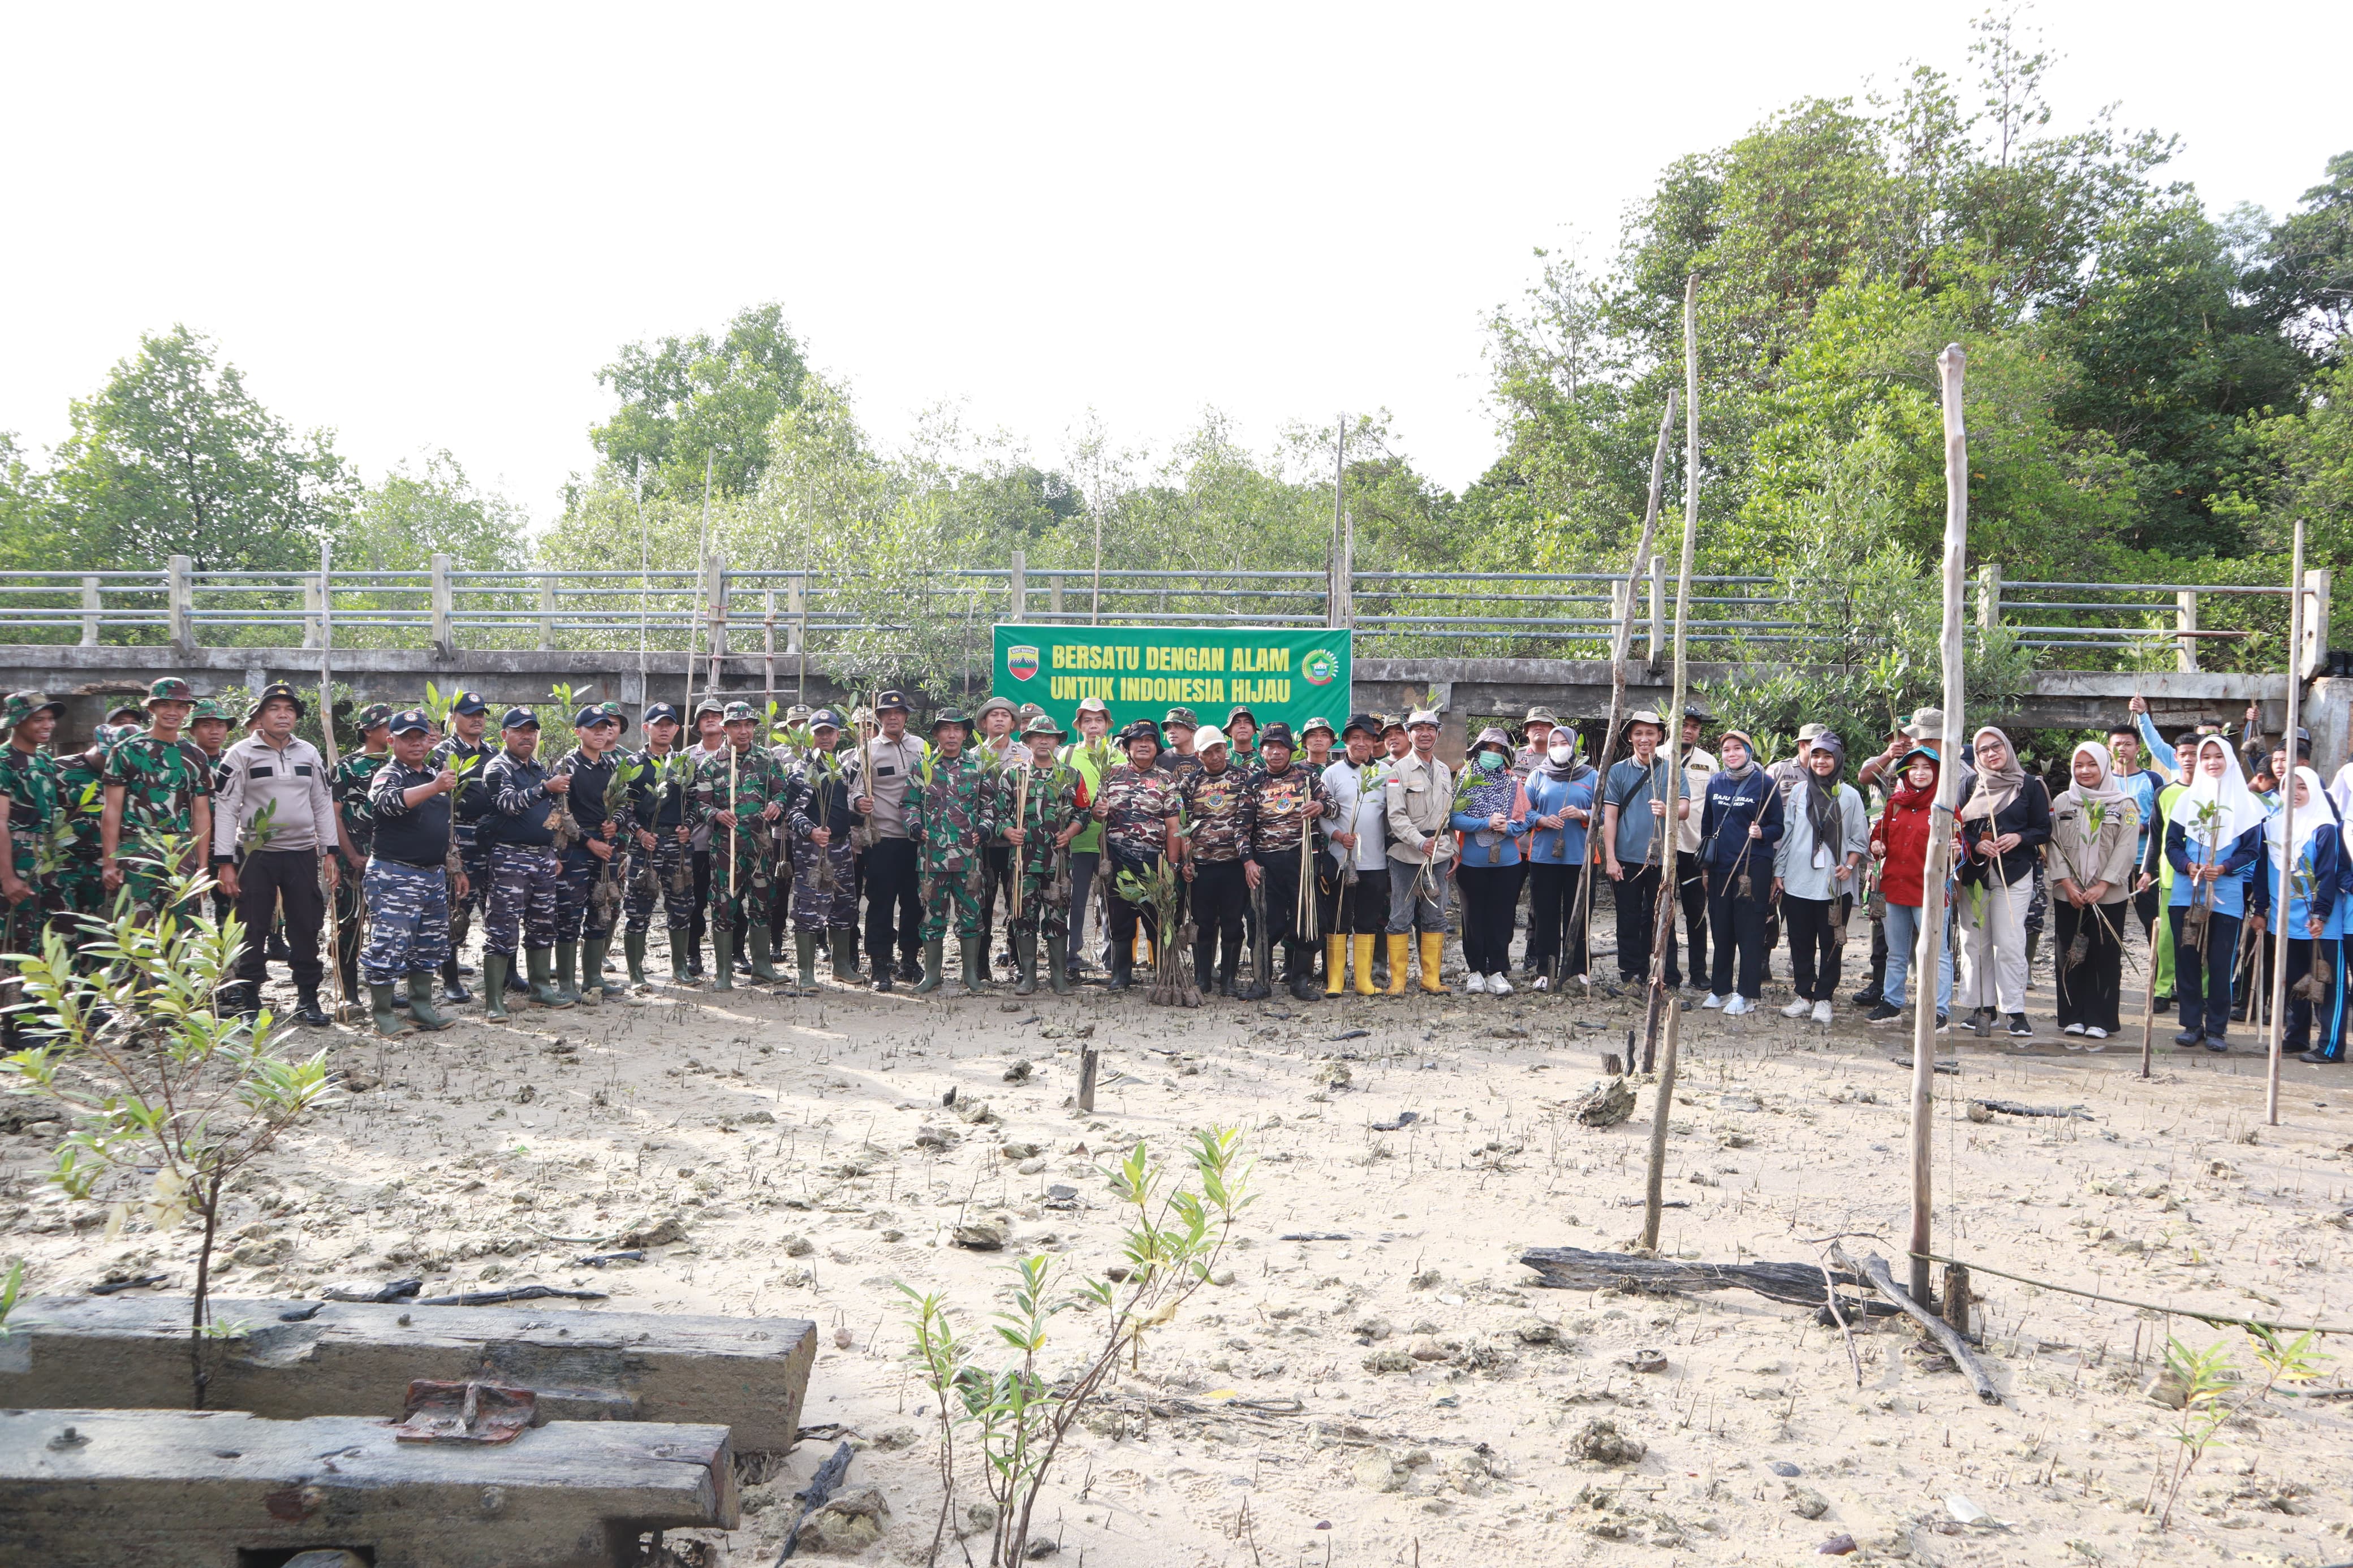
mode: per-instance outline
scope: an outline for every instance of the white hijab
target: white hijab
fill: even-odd
[[[2322,826],[2337,824],[2337,814],[2316,771],[2308,766],[2298,766],[2295,777],[2305,784],[2310,798],[2295,812],[2293,847],[2283,842],[2282,829],[2287,796],[2284,791],[2282,809],[2271,814],[2265,836],[2273,865],[2276,870],[2301,864],[2312,838]]]
[[[2348,811],[2353,811],[2353,762],[2348,762],[2340,770],[2329,790],[2329,795],[2340,819]]]
[[[2191,782],[2175,802],[2168,820],[2181,826],[2193,844],[2208,848],[2216,858],[2247,831],[2266,822],[2268,814],[2249,788],[2235,753],[2221,737],[2210,736],[2201,740],[2191,763]],[[2202,765],[2209,746],[2220,751],[2226,766],[2219,776],[2209,776]],[[2199,821],[2203,807],[2219,804],[2219,837]]]

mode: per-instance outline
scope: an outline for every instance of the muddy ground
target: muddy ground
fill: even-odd
[[[333,1281],[424,1275],[427,1292],[533,1281],[604,1290],[617,1308],[815,1319],[822,1343],[804,1423],[837,1424],[862,1446],[851,1479],[881,1489],[892,1513],[869,1562],[924,1562],[940,1512],[929,1396],[910,1376],[902,1283],[947,1292],[977,1338],[1018,1254],[1044,1252],[1087,1274],[1117,1261],[1117,1217],[1100,1165],[1141,1140],[1165,1158],[1204,1124],[1246,1131],[1256,1196],[1210,1284],[1146,1345],[1057,1468],[1034,1526],[1065,1564],[1529,1563],[1789,1559],[1850,1536],[1862,1559],[1939,1563],[2340,1563],[2353,1555],[2353,1401],[2244,1393],[2159,1528],[2183,1417],[2148,1394],[2166,1339],[2230,1343],[2252,1373],[2242,1335],[2130,1302],[2343,1325],[2352,1089],[2342,1068],[2287,1065],[2280,1127],[2264,1126],[2261,1058],[2173,1053],[2160,1027],[2153,1079],[2138,1079],[2137,1031],[2098,1056],[2062,1050],[2045,973],[2033,994],[2042,1036],[2026,1052],[1965,1035],[1939,1045],[1959,1070],[1936,1079],[1936,1250],[2119,1299],[2102,1303],[1978,1271],[1984,1362],[2005,1398],[1988,1408],[1906,1329],[1873,1321],[1848,1345],[1808,1310],[1736,1290],[1682,1299],[1537,1289],[1525,1247],[1622,1247],[1635,1238],[1653,1084],[1641,1081],[1633,1121],[1596,1130],[1569,1114],[1640,1017],[1634,1000],[1464,995],[1155,1007],[1087,985],[1076,998],[690,991],[665,984],[598,1011],[534,1012],[385,1043],[340,1030],[329,1048],[353,1092],[293,1133],[235,1201],[225,1294],[299,1296]],[[1759,1015],[1688,1012],[1669,1150],[1663,1253],[1704,1260],[1817,1260],[1822,1236],[1898,1258],[1906,1228],[1908,1039],[1841,1010],[1831,1026],[1785,1020],[1787,955]],[[188,1288],[193,1234],[101,1236],[102,1207],[67,1202],[38,1180],[57,1131],[16,1110],[0,1148],[0,1254],[24,1254],[39,1294],[147,1272]],[[832,1445],[805,1440],[786,1473],[747,1491],[745,1526],[708,1560],[767,1563],[796,1511],[789,1496]],[[1983,1097],[2086,1110],[2089,1119],[1969,1118]],[[581,1268],[573,1259],[643,1234],[674,1234],[639,1263]],[[1072,1103],[1080,1045],[1101,1047],[1104,1077],[1094,1115]],[[1049,1370],[1074,1362],[1099,1318],[1067,1315]],[[976,1221],[1004,1227],[1008,1248],[975,1252],[951,1239]]]

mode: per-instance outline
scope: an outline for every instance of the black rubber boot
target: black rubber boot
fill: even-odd
[[[1107,989],[1117,993],[1132,988],[1133,983],[1132,970],[1133,964],[1132,950],[1124,943],[1117,943],[1111,956]]]
[[[1217,930],[1213,927],[1199,933],[1196,940],[1193,958],[1197,988],[1203,996],[1215,994]]]
[[[439,973],[442,984],[439,1001],[452,1005],[461,1005],[474,999],[462,983],[457,960],[454,954],[440,965]]]
[[[331,1021],[320,1005],[316,983],[298,986],[298,1003],[293,1016],[296,1022],[310,1027],[325,1027]]]
[[[1230,999],[1237,997],[1236,978],[1239,972],[1242,940],[1240,934],[1221,938],[1218,975],[1217,994]]]
[[[1038,947],[1036,935],[1017,931],[1011,934],[1017,963],[1018,977],[1014,989],[1015,995],[1032,995],[1037,990]]]

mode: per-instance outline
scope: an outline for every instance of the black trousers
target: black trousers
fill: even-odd
[[[2056,1012],[2061,1027],[2077,1024],[2115,1035],[2122,1028],[2119,1016],[2123,955],[2121,936],[2127,915],[2123,901],[2082,910],[2062,896],[2052,900],[2058,945],[2052,955],[2057,991]],[[2078,935],[2085,938],[2085,955],[2080,963],[2070,962]]]
[[[1705,878],[1695,853],[1677,852],[1677,897],[1682,910],[1692,974],[1695,978],[1707,973],[1710,930],[1709,905]]]
[[[1462,938],[1466,964],[1473,974],[1507,974],[1516,903],[1526,868],[1522,865],[1491,867],[1464,865],[1458,868],[1457,878],[1462,910]]]
[[[1326,935],[1381,935],[1387,929],[1389,897],[1388,870],[1385,868],[1356,870],[1355,883],[1342,885],[1333,923],[1326,928]]]
[[[1346,934],[1343,921],[1343,869],[1333,849],[1327,849],[1314,858],[1316,930],[1320,939]]]
[[[1651,969],[1661,873],[1655,866],[1627,869],[1622,879],[1612,883],[1618,937],[1618,963],[1620,978],[1630,983],[1647,984]],[[1663,979],[1669,989],[1682,984],[1674,927],[1672,921],[1667,924]]]
[[[1785,894],[1781,902],[1791,946],[1796,996],[1808,1001],[1826,1001],[1833,998],[1841,973],[1845,899],[1814,900]]]
[[[2343,1059],[2346,1015],[2346,979],[2340,963],[2341,944],[2338,940],[2290,939],[2288,955],[2289,996],[2284,1011],[2284,1049],[2297,1052],[2315,1048],[2334,1060]],[[2295,986],[2314,970],[2316,952],[2319,971],[2328,983],[2318,1002],[2295,995]],[[2315,1016],[2319,1020],[2319,1040],[2316,1047],[2311,1043]]]
[[[1273,850],[1259,861],[1268,928],[1266,939],[1271,949],[1279,943],[1283,951],[1281,978],[1291,980],[1312,973],[1312,949],[1304,937],[1299,918],[1300,859],[1296,846],[1287,850]]]
[[[1708,879],[1712,927],[1715,937],[1709,989],[1712,994],[1727,997],[1736,993],[1754,1003],[1761,994],[1767,951],[1769,878],[1760,879],[1750,872],[1752,893],[1746,897],[1737,896],[1737,878],[1729,869],[1714,872]],[[1738,970],[1736,982],[1734,972],[1736,952]]]
[[[2234,968],[2240,942],[2241,917],[2210,910],[2201,952],[2193,953],[2182,948],[2182,921],[2189,911],[2186,905],[2170,905],[2166,911],[2174,940],[2176,984],[2182,1031],[2219,1041],[2227,1037]]]
[[[1189,897],[1196,928],[1195,956],[1197,983],[1206,988],[1211,980],[1213,962],[1222,953],[1228,978],[1237,972],[1244,938],[1248,893],[1242,862],[1239,859],[1195,862]]]
[[[712,869],[712,857],[708,849],[690,851],[694,890],[694,905],[689,938],[691,950],[699,955],[706,931]]]
[[[1862,994],[1864,998],[1877,1000],[1883,996],[1887,963],[1888,951],[1883,920],[1873,920],[1871,923],[1870,969],[1867,983]]]
[[[905,963],[912,963],[922,948],[920,931],[922,917],[917,846],[910,838],[879,838],[866,853],[867,910],[865,950],[877,973],[891,961],[894,948]]]
[[[325,973],[320,952],[320,937],[324,920],[324,901],[319,887],[319,856],[316,850],[264,850],[248,853],[238,872],[239,889],[236,910],[247,933],[237,962],[237,979],[258,984],[266,977],[266,944],[282,903],[292,977],[299,987],[316,988]]]
[[[1158,852],[1138,859],[1113,851],[1106,842],[1098,874],[1106,879],[1107,914],[1112,956],[1114,963],[1132,962],[1134,939],[1139,924],[1146,933],[1156,963],[1162,960],[1156,910],[1149,904],[1133,904],[1117,891],[1119,875],[1128,870],[1146,879],[1162,859]]]
[[[1525,953],[1527,968],[1537,973],[1549,973],[1553,959],[1567,954],[1560,972],[1566,976],[1582,975],[1587,968],[1583,922],[1577,919],[1577,891],[1584,868],[1578,865],[1534,863],[1527,868],[1531,910],[1530,933]]]

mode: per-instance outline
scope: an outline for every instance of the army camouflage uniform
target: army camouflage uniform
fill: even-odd
[[[375,818],[370,799],[374,780],[392,757],[388,750],[381,752],[353,752],[342,756],[329,773],[329,788],[338,811],[340,833],[348,854],[333,893],[337,943],[335,960],[346,1000],[359,995],[359,965],[368,905],[364,885],[367,862],[373,849]],[[384,705],[376,704],[362,710],[353,721],[363,733],[375,722],[390,719],[391,711]]]
[[[649,747],[632,755],[636,774],[631,786],[639,827],[655,835],[655,847],[632,847],[626,904],[626,931],[646,933],[657,901],[661,903],[675,942],[683,945],[695,916],[694,883],[689,845],[679,838],[677,829],[687,823],[693,765],[676,746],[667,757],[657,757]]]
[[[710,891],[710,922],[714,932],[733,933],[756,923],[764,929],[773,900],[775,876],[772,822],[754,821],[773,803],[781,806],[790,784],[771,752],[754,745],[735,753],[732,801],[729,754],[725,751],[699,763],[691,786],[691,824],[710,828],[712,860]],[[716,813],[733,808],[739,825],[733,832],[714,820]],[[765,949],[758,956],[765,963]]]
[[[1253,770],[1243,798],[1243,843],[1246,860],[1260,866],[1269,947],[1281,942],[1284,952],[1282,977],[1301,999],[1308,998],[1314,948],[1303,928],[1301,900],[1303,835],[1309,837],[1308,910],[1314,910],[1313,870],[1314,836],[1324,817],[1337,818],[1338,804],[1326,794],[1319,775],[1294,758],[1279,775],[1262,763]]]
[[[454,802],[455,835],[461,866],[468,881],[468,892],[461,898],[450,898],[452,952],[464,945],[474,912],[486,910],[491,882],[489,848],[479,841],[480,823],[484,815],[495,809],[482,784],[485,770],[502,748],[487,742],[468,743],[453,734],[445,738],[430,750],[427,760],[437,772],[443,768],[456,769],[469,759],[479,759],[463,777]]]
[[[983,931],[981,901],[986,886],[985,845],[994,831],[998,769],[965,752],[951,762],[935,753],[926,758],[910,784],[903,807],[909,837],[917,843],[923,916],[921,933],[926,943],[944,938],[952,907],[959,942],[980,941]]]
[[[144,728],[117,742],[107,753],[101,776],[105,786],[124,788],[118,853],[134,910],[143,919],[157,913],[174,870],[162,864],[158,840],[173,835],[188,841],[193,830],[193,802],[212,795],[212,765],[198,745],[184,736],[168,745]],[[209,848],[199,845],[192,853],[204,853]]]
[[[1166,858],[1168,821],[1181,814],[1182,805],[1170,774],[1155,767],[1136,768],[1132,763],[1119,763],[1103,775],[1095,808],[1103,813],[1103,861],[1100,873],[1107,881],[1113,989],[1124,989],[1130,983],[1134,956],[1134,940],[1139,922],[1145,929],[1156,955],[1161,945],[1157,910],[1149,903],[1134,903],[1119,890],[1119,876],[1130,872],[1147,877]]]
[[[4,735],[48,705],[39,693],[11,696],[0,719],[0,795],[9,802],[7,847],[14,872],[31,890],[24,900],[8,904],[0,918],[0,953],[39,953],[46,931],[60,923],[66,908],[52,874],[61,852],[58,830],[63,817],[56,760],[47,752],[22,751]],[[0,963],[0,1007],[19,1002],[14,966]],[[19,1019],[13,1012],[0,1017],[0,1031],[14,1038]]]
[[[1066,827],[1081,820],[1083,781],[1075,768],[1060,762],[1008,772],[999,785],[998,827],[1019,826],[1028,837],[1016,858],[1019,867],[1019,911],[1010,922],[1015,933],[1052,941],[1068,938],[1071,893],[1067,850],[1058,849],[1051,841]],[[1028,779],[1026,802],[1021,801],[1021,780]]]
[[[61,759],[57,765],[60,808],[65,815],[65,840],[62,857],[54,870],[52,885],[64,912],[79,915],[98,915],[106,904],[101,870],[101,818],[103,800],[102,753],[95,744],[90,752]]]
[[[1232,996],[1247,932],[1249,893],[1243,871],[1243,807],[1251,774],[1230,763],[1214,775],[1204,767],[1185,777],[1178,789],[1191,829],[1187,850],[1193,872],[1187,891],[1196,928],[1195,958],[1197,984],[1206,995],[1211,989],[1213,972],[1219,994]]]

